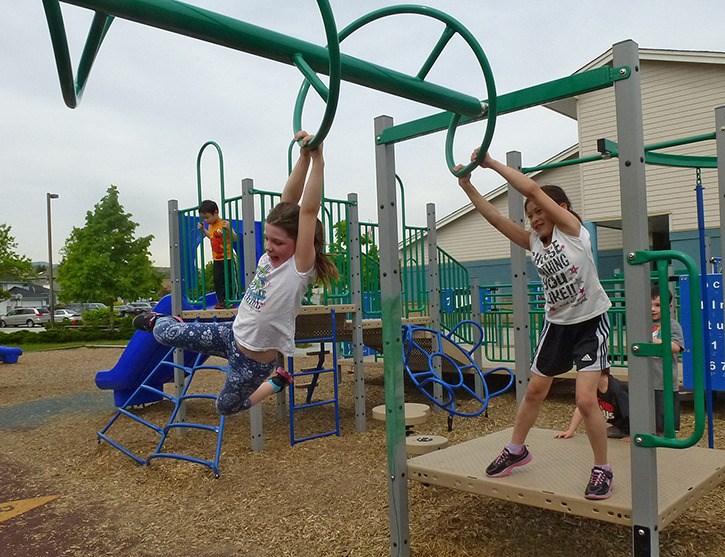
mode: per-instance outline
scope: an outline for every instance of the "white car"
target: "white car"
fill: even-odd
[[[23,325],[29,327],[33,327],[37,324],[44,324],[50,321],[50,314],[47,308],[41,307],[39,308],[18,308],[11,310],[4,316],[0,316],[0,327],[4,327],[11,326],[15,327]]]
[[[80,314],[70,311],[66,309],[58,309],[54,311],[54,321],[59,322],[67,319],[71,322],[77,322],[82,320],[82,316]]]

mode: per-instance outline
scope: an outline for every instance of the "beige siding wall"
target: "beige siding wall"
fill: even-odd
[[[642,86],[645,145],[714,132],[714,109],[725,102],[725,65],[642,60]],[[574,208],[587,222],[621,219],[618,165],[617,160],[606,160],[587,164],[545,171],[533,176],[539,184],[553,183],[562,186],[571,199]],[[646,169],[649,215],[669,214],[671,230],[675,232],[697,229],[695,170],[661,167],[648,165]],[[440,246],[461,262],[507,258],[510,254],[509,242],[473,211],[437,230]],[[596,140],[605,137],[613,140],[617,138],[614,88],[583,95],[578,102],[580,157],[596,154]],[[702,169],[705,201],[705,217],[709,227],[718,226],[718,191],[716,170]],[[682,154],[715,155],[714,140],[669,149],[662,152]],[[603,250],[621,248],[621,231],[598,229],[599,248]],[[507,214],[507,193],[495,198],[494,203],[503,214]]]
[[[722,104],[725,97],[725,65],[662,62],[643,60],[642,65],[642,89],[645,144],[649,144],[708,133],[714,131],[714,108]],[[647,165],[646,170],[648,198],[648,210],[650,214],[670,214],[671,230],[676,232],[696,229],[695,170]],[[582,166],[582,180],[585,185],[584,212],[589,220],[603,220],[619,218],[621,214],[618,181],[618,166],[616,161],[603,161]],[[601,137],[617,139],[613,88],[583,96],[578,102],[580,141],[582,157],[596,153],[596,140]],[[705,169],[702,175],[705,191],[706,221],[715,225],[718,218],[717,171]],[[714,140],[670,149],[661,152],[684,154],[715,155]]]

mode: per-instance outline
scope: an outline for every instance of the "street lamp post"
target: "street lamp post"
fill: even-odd
[[[49,280],[49,303],[50,319],[51,323],[54,323],[54,296],[53,273],[52,242],[51,211],[51,200],[59,198],[59,194],[50,193],[46,193],[47,207],[47,220],[48,242],[49,274],[48,272]]]

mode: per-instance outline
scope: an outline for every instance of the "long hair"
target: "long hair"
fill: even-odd
[[[297,240],[298,232],[300,208],[298,204],[287,202],[279,202],[270,212],[266,219],[266,223],[281,228],[291,237]],[[339,275],[336,266],[332,264],[328,256],[324,251],[325,245],[324,229],[320,220],[316,218],[316,223],[314,239],[315,257],[315,263],[314,265],[317,277],[329,286],[331,280],[337,279]]]
[[[567,195],[561,187],[549,184],[547,185],[541,186],[541,190],[559,205],[563,203],[566,205],[567,210],[573,214],[580,222],[583,222],[581,218],[572,208],[571,202]],[[528,198],[524,204],[524,212],[529,202],[529,201]]]

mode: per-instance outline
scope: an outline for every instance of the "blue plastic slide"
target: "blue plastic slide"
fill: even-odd
[[[112,369],[98,372],[96,376],[96,385],[101,389],[114,390],[114,403],[116,407],[122,407],[149,403],[158,401],[162,399],[160,395],[144,389],[137,393],[133,400],[128,400],[147,377],[169,352],[170,348],[157,343],[152,333],[141,331],[136,331],[116,364]],[[163,390],[163,384],[173,380],[173,369],[168,365],[168,372],[157,374],[151,387]],[[169,314],[171,310],[171,296],[167,295],[160,300],[154,310],[159,313]],[[184,365],[191,367],[194,363],[197,354],[193,352],[184,352]],[[190,305],[182,309],[192,309]]]

